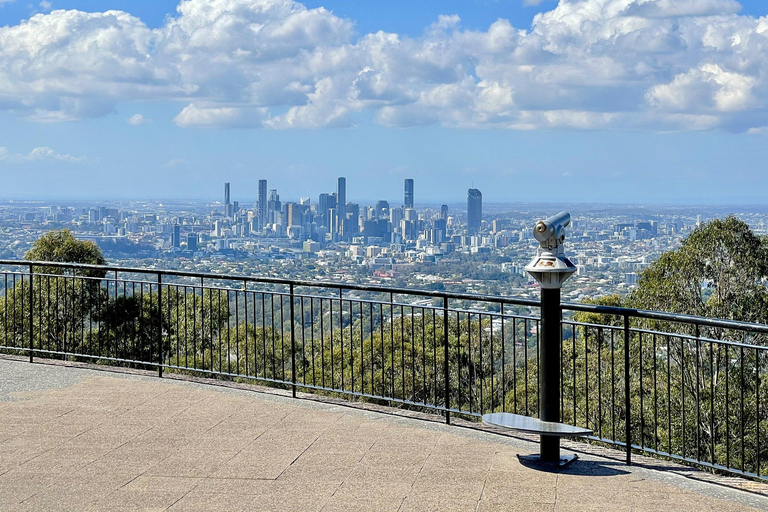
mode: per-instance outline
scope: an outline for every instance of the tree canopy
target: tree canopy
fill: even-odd
[[[678,249],[664,253],[659,259],[641,273],[637,290],[628,297],[627,304],[631,307],[666,311],[683,314],[747,321],[764,322],[768,321],[768,289],[765,285],[768,274],[768,242],[763,238],[756,236],[745,222],[732,215],[724,219],[716,219],[695,230],[683,241]]]
[[[25,260],[38,261],[64,262],[103,265],[105,260],[99,247],[92,241],[78,240],[68,229],[48,231],[33,243],[32,247],[25,255]],[[64,269],[53,267],[45,267],[41,269],[35,270],[50,274],[65,274]],[[103,272],[95,272],[91,271],[84,274],[93,277],[103,277]]]

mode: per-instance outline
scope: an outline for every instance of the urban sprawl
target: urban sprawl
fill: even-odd
[[[768,213],[746,208],[583,205],[484,204],[480,189],[469,188],[466,204],[433,205],[416,203],[414,179],[405,179],[402,204],[381,200],[365,206],[347,199],[345,178],[338,178],[335,192],[321,193],[316,202],[304,197],[297,201],[281,201],[277,189],[268,190],[266,179],[259,181],[256,201],[247,202],[232,200],[230,183],[225,183],[223,197],[217,201],[102,201],[98,202],[0,201],[0,257],[7,259],[21,258],[41,234],[52,229],[70,229],[78,238],[96,241],[111,264],[203,272],[232,273],[364,284],[385,284],[415,288],[535,297],[539,292],[523,270],[538,246],[531,234],[535,221],[567,208],[573,219],[567,230],[566,251],[579,270],[563,289],[564,300],[576,301],[612,293],[626,293],[637,284],[638,274],[665,251],[677,248],[684,237],[701,222],[733,213],[748,223],[757,234],[768,232]]]

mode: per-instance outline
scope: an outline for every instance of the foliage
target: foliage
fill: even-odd
[[[31,249],[25,255],[25,259],[31,261],[65,262],[98,265],[103,265],[105,261],[100,249],[93,241],[81,241],[74,237],[69,229],[48,231],[34,242]],[[66,270],[61,268],[44,266],[45,267],[34,267],[34,273],[55,274],[66,274]],[[77,275],[102,278],[106,273],[101,270],[82,270]]]
[[[715,318],[757,322],[768,322],[768,290],[765,285],[768,274],[768,242],[754,235],[746,223],[732,215],[723,220],[716,219],[693,231],[681,244],[679,249],[662,254],[659,259],[641,273],[636,291],[629,297],[628,304],[639,309],[657,310]]]

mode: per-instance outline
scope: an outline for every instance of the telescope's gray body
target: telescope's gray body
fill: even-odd
[[[570,223],[570,214],[564,211],[538,222],[534,228],[534,236],[540,244],[536,256],[525,268],[544,289],[561,288],[562,284],[576,271],[576,267],[565,255],[562,244],[565,238],[565,229]]]

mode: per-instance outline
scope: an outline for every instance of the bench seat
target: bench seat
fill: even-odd
[[[574,426],[556,422],[543,421],[539,419],[526,416],[509,413],[490,413],[482,416],[483,423],[491,425],[520,431],[528,433],[559,437],[586,436],[593,434],[593,430]]]

